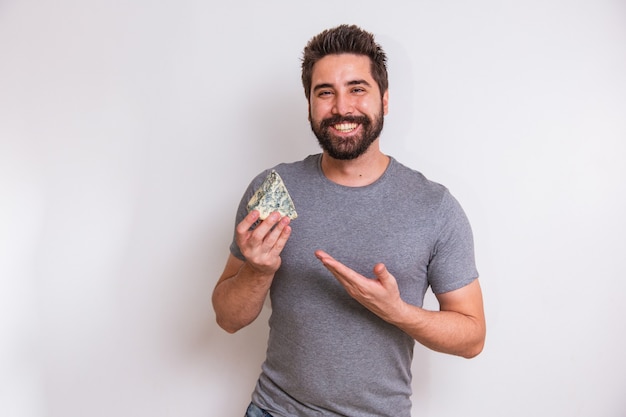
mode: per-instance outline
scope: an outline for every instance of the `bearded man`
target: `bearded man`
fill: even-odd
[[[276,212],[261,221],[257,210],[247,211],[246,204],[267,175],[270,168],[253,179],[244,193],[236,217],[234,236],[224,270],[215,287],[212,299],[218,325],[229,332],[235,332],[256,320],[269,293],[272,308],[267,355],[245,416],[292,416],[411,417],[411,363],[415,342],[439,352],[470,358],[482,352],[486,328],[470,224],[458,202],[446,188],[380,151],[379,143],[389,99],[386,54],[371,34],[356,26],[342,25],[317,34],[305,46],[302,63],[302,81],[308,103],[308,117],[323,152],[297,162],[280,164],[272,168],[280,175],[299,213],[295,221]],[[430,286],[439,303],[439,311],[422,309],[424,296]]]

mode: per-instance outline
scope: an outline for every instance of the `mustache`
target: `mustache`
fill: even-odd
[[[320,126],[322,128],[327,128],[333,125],[341,123],[356,123],[361,124],[365,126],[369,124],[370,122],[369,118],[365,116],[345,116],[335,115],[325,119],[321,121]]]

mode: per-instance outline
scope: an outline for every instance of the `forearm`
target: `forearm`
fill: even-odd
[[[237,331],[251,323],[257,318],[261,311],[273,278],[273,274],[270,275],[256,272],[245,262],[235,275],[220,280],[214,290],[212,298],[213,307],[216,314],[216,320],[219,326],[228,332],[233,333]]]
[[[389,321],[404,331],[424,346],[439,352],[470,358],[477,356],[483,349],[485,337],[485,331],[484,320],[480,317],[474,317],[453,311],[431,311],[407,304],[405,304],[400,315]]]
[[[376,264],[373,270],[376,279],[369,279],[342,264],[323,251],[317,250],[316,256],[344,287],[351,296],[379,317],[403,330],[417,341],[429,348],[441,352],[470,358],[479,354],[483,347],[485,335],[485,324],[481,290],[478,279],[463,287],[437,296],[440,306],[440,311],[429,311],[402,301],[396,280],[382,263]]]

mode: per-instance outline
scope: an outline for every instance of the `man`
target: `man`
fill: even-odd
[[[463,210],[446,189],[381,152],[379,142],[389,98],[385,53],[370,34],[355,26],[342,25],[314,36],[305,47],[302,65],[302,78],[308,105],[310,123],[323,152],[300,161],[274,167],[286,183],[299,215],[293,222],[275,212],[260,223],[258,211],[246,212],[246,203],[267,174],[267,170],[254,178],[241,200],[230,255],[212,296],[218,325],[232,333],[256,320],[269,293],[272,307],[267,355],[246,416],[293,416],[410,417],[411,363],[415,340],[432,350],[470,358],[481,352],[486,334],[482,298],[474,261],[472,233]],[[440,311],[430,311],[420,308],[429,285],[440,303]]]

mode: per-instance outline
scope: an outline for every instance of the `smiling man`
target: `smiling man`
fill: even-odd
[[[323,151],[294,163],[279,164],[254,178],[244,193],[237,214],[231,252],[212,298],[218,324],[228,332],[235,332],[256,320],[269,293],[272,307],[267,355],[245,416],[294,416],[409,417],[411,413],[411,363],[415,341],[435,351],[470,358],[480,354],[485,340],[485,323],[481,291],[474,259],[472,231],[463,210],[447,189],[381,152],[379,142],[389,101],[386,56],[371,34],[355,26],[342,25],[314,36],[303,50],[302,79],[312,129]],[[294,221],[274,213],[261,222],[257,209],[247,213],[246,204],[272,168],[279,173],[299,213]],[[439,301],[439,311],[422,309],[424,295],[430,286]]]

